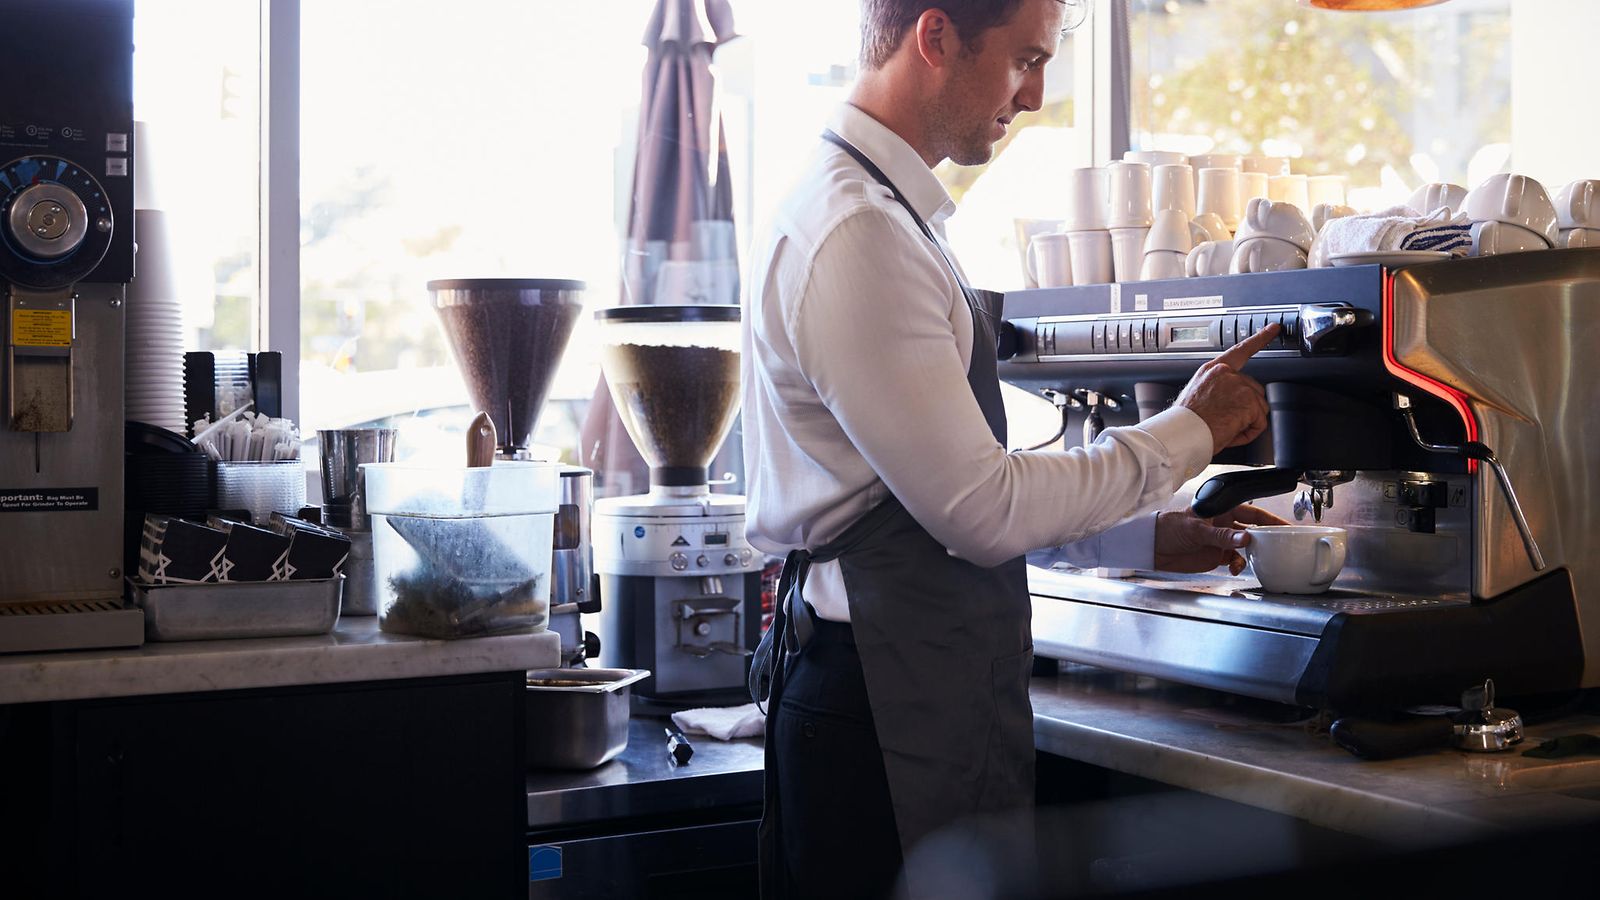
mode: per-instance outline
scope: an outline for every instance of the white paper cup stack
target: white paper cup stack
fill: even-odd
[[[166,221],[161,210],[135,210],[136,276],[129,284],[126,314],[125,415],[127,420],[142,422],[180,433],[185,431],[183,387],[183,329],[181,304],[175,293]]]

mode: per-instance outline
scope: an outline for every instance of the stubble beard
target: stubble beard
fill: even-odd
[[[989,134],[994,119],[975,121],[964,111],[973,104],[965,103],[965,79],[959,76],[951,80],[943,92],[930,103],[927,115],[930,135],[935,136],[935,148],[941,156],[963,166],[984,165],[992,159],[995,141]]]

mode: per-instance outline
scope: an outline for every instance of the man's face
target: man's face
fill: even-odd
[[[943,155],[962,165],[979,165],[990,161],[995,143],[1005,136],[1007,126],[1019,112],[1038,110],[1042,102],[1044,65],[1058,49],[1066,9],[1060,0],[1025,0],[1009,22],[981,33],[978,53],[970,53],[970,43],[953,59],[948,80],[929,108],[930,134],[937,135]]]

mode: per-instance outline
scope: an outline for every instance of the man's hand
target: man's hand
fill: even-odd
[[[1227,513],[1208,519],[1201,519],[1188,510],[1158,513],[1155,529],[1155,567],[1159,570],[1190,573],[1208,571],[1222,565],[1228,565],[1230,574],[1239,575],[1246,563],[1237,550],[1250,542],[1250,534],[1243,526],[1290,524],[1274,515],[1252,505],[1240,505]]]
[[[1264,389],[1260,383],[1239,371],[1248,359],[1265,346],[1277,335],[1280,326],[1274,323],[1267,326],[1200,367],[1174,402],[1197,413],[1211,430],[1215,454],[1225,448],[1249,443],[1262,433],[1268,425],[1268,408]]]

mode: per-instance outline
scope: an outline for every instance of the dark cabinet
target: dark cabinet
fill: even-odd
[[[522,672],[412,680],[0,707],[3,736],[6,855],[18,854],[3,869],[31,890],[18,896],[187,896],[519,897],[527,895],[526,816],[523,762]]]

